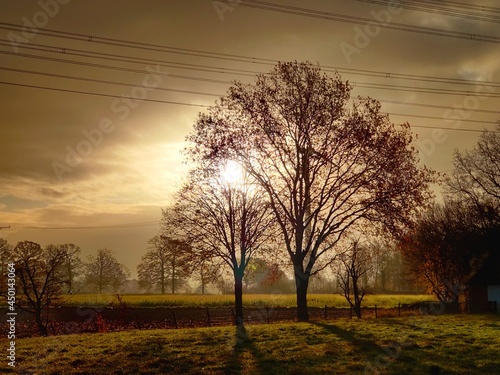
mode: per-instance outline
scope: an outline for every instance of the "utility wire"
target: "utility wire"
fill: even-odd
[[[484,94],[463,90],[455,90],[443,89],[425,88],[414,86],[407,86],[367,83],[352,81],[355,86],[365,88],[392,90],[426,93],[435,94],[458,95],[467,96],[490,97],[500,97],[500,93],[492,93]],[[24,57],[51,61],[98,68],[145,74],[144,70],[106,65],[87,62],[75,61],[36,55],[18,53],[7,51],[0,51],[0,54],[6,54]],[[156,74],[179,79],[201,81],[228,85],[234,83],[231,81],[206,78],[202,77],[190,76],[160,72],[154,73]]]
[[[373,24],[374,19],[340,14],[331,12],[321,11],[305,8],[272,3],[256,0],[241,0],[240,6],[243,6],[262,10],[295,15],[306,17],[346,23],[362,25],[369,24]],[[427,35],[447,37],[458,39],[470,40],[476,42],[500,43],[500,37],[471,33],[433,28],[392,22],[387,24],[379,23],[379,27],[393,30],[417,33]]]
[[[215,59],[229,61],[231,60],[236,61],[255,64],[257,63],[268,66],[274,66],[279,60],[268,59],[257,57],[219,53],[214,52],[189,49],[181,49],[168,46],[163,46],[109,38],[86,36],[85,35],[46,29],[50,36],[69,39],[74,39],[74,35],[77,35],[85,41],[89,40],[93,42],[100,41],[105,44],[107,40],[115,41],[122,46],[148,50],[150,48],[163,52],[178,53],[178,50],[185,51],[189,51],[203,57],[209,57]],[[475,85],[479,82],[485,86],[491,86],[500,87],[500,82],[491,82],[472,80],[451,78],[447,78],[419,75],[395,73],[379,71],[330,66],[321,66],[324,71],[342,72],[379,77],[416,80],[446,83],[450,83],[471,84]],[[22,31],[22,26],[0,22],[0,29]],[[31,45],[48,48],[52,52],[59,51],[61,54],[67,48],[33,44]],[[254,71],[240,69],[239,73],[258,73]],[[11,46],[11,43],[5,40],[1,40],[3,46]],[[18,48],[33,48],[25,45],[19,45]],[[219,69],[225,68],[204,66],[204,68]],[[103,55],[105,54],[94,52],[88,52],[95,55]],[[138,58],[128,56],[127,58],[138,60]],[[19,54],[10,53],[14,56]],[[165,63],[173,63],[169,62],[162,61]],[[147,61],[145,58],[141,60]],[[179,65],[184,65],[180,62]],[[237,70],[230,68],[233,71]],[[113,57],[120,57],[118,55]]]
[[[70,90],[54,88],[40,86],[21,84],[17,84],[8,82],[4,82],[0,81],[0,84],[3,84],[30,88],[48,90],[81,94],[99,96],[117,98],[122,98],[122,96],[107,94],[96,93],[88,92],[77,90]],[[206,105],[189,103],[168,101],[151,99],[144,98],[144,99],[138,98],[134,100],[140,101],[153,102],[158,103],[180,105],[207,108],[211,106]],[[480,133],[483,131],[475,129],[454,128],[438,127],[431,127],[429,128],[439,129],[461,131],[477,132]],[[397,114],[395,113],[394,115],[409,117],[422,117],[424,116],[414,115]],[[490,124],[494,124],[493,122],[481,121],[480,123]],[[444,119],[437,117],[427,117],[441,120],[445,120]],[[464,120],[464,122],[480,122],[476,121]],[[495,133],[500,133],[496,131],[491,131]],[[416,126],[412,125],[414,127],[420,127]]]
[[[461,9],[454,9],[435,1],[430,5],[425,5],[425,2],[419,1],[420,2],[408,1],[400,1],[395,5],[392,0],[357,0],[366,3],[388,6],[396,6],[406,9],[419,11],[434,14],[439,14],[452,17],[465,18],[469,20],[483,21],[495,23],[500,23],[500,16],[492,14],[480,14]]]
[[[82,81],[87,82],[104,84],[115,85],[126,87],[138,87],[138,85],[131,84],[120,82],[103,80],[101,79],[94,79],[88,78],[63,75],[52,73],[39,72],[22,69],[9,68],[5,67],[0,67],[0,70],[26,74],[38,75],[48,77],[59,78]],[[155,87],[150,90],[154,90],[174,92],[185,94],[190,94],[220,97],[221,95],[210,93],[187,90],[176,89],[157,87]]]
[[[23,226],[15,227],[13,228],[26,229],[49,230],[77,230],[100,229],[118,229],[125,228],[140,227],[157,225],[160,223],[157,221],[150,221],[152,222],[147,222],[131,223],[118,225],[84,226],[51,227],[37,226]]]
[[[115,98],[123,98],[123,96],[117,95],[90,92],[79,90],[74,90],[57,88],[41,86],[15,83],[0,81],[0,84],[15,86],[20,87],[37,89],[54,91],[71,93],[88,95],[95,96]],[[168,104],[188,106],[197,107],[203,107],[207,108],[211,106],[206,105],[189,103],[184,102],[170,101],[153,99],[145,98],[134,98],[134,100],[141,101]]]

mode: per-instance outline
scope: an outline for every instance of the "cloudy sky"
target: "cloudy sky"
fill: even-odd
[[[338,69],[343,79],[354,83],[353,95],[368,95],[380,100],[394,123],[409,122],[419,138],[416,146],[421,152],[421,162],[438,171],[450,171],[453,151],[473,147],[482,129],[494,130],[499,117],[500,73],[500,9],[496,0],[455,0],[467,3],[459,7],[450,6],[450,2],[414,1],[320,0],[218,1],[204,0],[40,0],[0,0],[0,114],[0,225],[12,227],[0,232],[10,243],[29,239],[43,244],[72,242],[82,247],[84,257],[103,247],[114,249],[119,260],[127,265],[133,273],[146,249],[146,241],[156,233],[162,208],[168,204],[186,169],[180,151],[197,115],[224,93],[234,79],[251,83],[256,72],[268,72],[276,61],[307,60],[319,64],[328,71]]]

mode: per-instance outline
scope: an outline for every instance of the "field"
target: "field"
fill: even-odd
[[[198,294],[188,295],[184,294],[174,295],[142,294],[125,294],[119,296],[128,307],[232,307],[234,304],[234,295],[202,295]],[[245,307],[291,307],[296,306],[295,294],[243,294],[243,302]],[[434,300],[434,297],[427,295],[367,295],[363,302],[363,306],[372,307],[376,305],[381,308],[397,307],[398,303],[405,304],[413,303],[423,301]],[[68,306],[85,306],[100,307],[119,303],[116,295],[110,294],[83,294],[81,295],[63,296],[62,304]],[[310,294],[308,297],[308,304],[312,307],[322,307],[326,306],[339,308],[344,307],[349,307],[345,298],[337,294]]]
[[[191,329],[130,331],[102,334],[78,334],[54,337],[18,339],[16,343],[17,353],[17,366],[15,372],[7,366],[5,357],[0,363],[0,373],[39,374],[111,374],[316,374],[429,374],[431,365],[439,365],[442,374],[500,374],[500,317],[493,315],[476,316],[470,315],[428,315],[403,318],[354,320],[346,319],[324,322],[249,325],[246,333],[236,334],[234,327],[222,327]]]

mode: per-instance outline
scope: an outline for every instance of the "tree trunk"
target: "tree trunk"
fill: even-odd
[[[36,321],[39,331],[42,336],[48,336],[48,331],[46,326],[44,325],[42,317],[42,310],[37,308],[35,312],[35,317]]]
[[[243,313],[243,302],[242,298],[243,292],[243,272],[235,269],[234,274],[235,284],[234,288],[235,302],[235,322],[236,326],[244,326]]]
[[[303,272],[300,266],[296,266],[295,269],[296,299],[297,297],[297,317],[299,322],[307,322],[309,321],[307,301],[307,292],[309,280],[309,275]]]

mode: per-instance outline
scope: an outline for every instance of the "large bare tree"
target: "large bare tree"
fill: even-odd
[[[331,77],[322,73],[320,67],[307,63],[278,63],[269,74],[259,75],[254,84],[235,83],[221,101],[199,116],[193,132],[188,138],[190,142],[189,153],[193,160],[203,164],[229,159],[238,161],[265,191],[277,224],[281,230],[284,246],[293,265],[297,295],[298,320],[308,321],[307,293],[309,277],[327,266],[339,241],[360,221],[395,232],[411,222],[414,213],[431,195],[427,187],[434,179],[431,171],[417,167],[417,152],[412,145],[413,140],[408,123],[397,127],[381,112],[379,102],[370,98],[358,98],[350,103],[351,86],[337,75]]]

